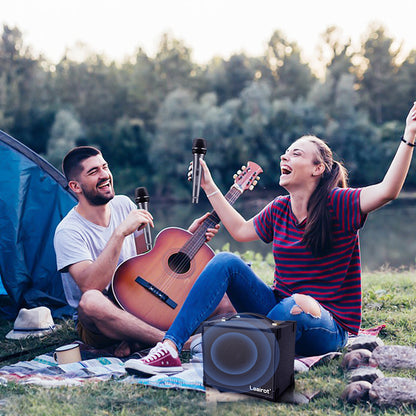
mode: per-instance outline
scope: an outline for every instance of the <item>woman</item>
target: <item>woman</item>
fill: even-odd
[[[252,241],[258,239],[273,243],[275,266],[274,283],[270,288],[238,257],[229,253],[220,253],[210,261],[197,280],[182,308],[164,338],[145,358],[126,361],[127,372],[153,374],[164,372],[173,373],[182,369],[178,354],[184,343],[195,330],[212,312],[226,291],[237,312],[252,312],[265,315],[274,320],[293,320],[297,322],[296,343],[296,353],[305,356],[318,355],[341,349],[346,344],[349,332],[354,334],[358,332],[361,320],[361,275],[358,231],[363,225],[367,214],[397,197],[402,187],[410,165],[416,133],[416,101],[407,116],[405,132],[396,154],[382,182],[359,189],[346,188],[346,173],[341,164],[333,160],[332,152],[323,141],[313,136],[304,136],[294,142],[280,158],[280,185],[287,190],[288,195],[278,197],[248,222],[227,202],[215,184],[205,162],[201,160],[204,173],[201,185],[214,209],[233,238],[238,241]]]

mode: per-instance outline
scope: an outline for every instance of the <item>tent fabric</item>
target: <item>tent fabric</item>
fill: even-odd
[[[66,303],[60,275],[57,270],[53,241],[54,231],[59,222],[76,203],[76,197],[69,191],[64,175],[36,153],[15,139],[0,130],[0,275],[5,289],[14,304],[8,311],[3,310],[3,315],[7,312],[13,319],[22,307],[32,308],[39,306],[48,306],[55,316],[72,313]]]
[[[2,282],[1,275],[0,276],[0,295],[6,295],[7,293],[4,287]]]

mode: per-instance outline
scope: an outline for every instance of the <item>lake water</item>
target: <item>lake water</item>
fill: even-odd
[[[415,265],[416,253],[416,200],[404,198],[392,202],[384,207],[370,214],[360,234],[362,261],[363,270],[370,271],[379,269],[385,266],[396,268],[403,267],[408,268]],[[198,204],[182,203],[163,204],[150,201],[149,208],[155,219],[155,227],[152,231],[153,240],[155,240],[157,233],[167,227],[174,227],[187,228],[194,219],[203,214],[212,210],[204,195]],[[209,244],[214,250],[221,250],[225,244],[229,243],[231,251],[245,252],[247,250],[253,250],[265,255],[271,251],[271,245],[259,241],[248,243],[239,243],[234,241],[223,226],[219,232]],[[246,219],[250,218],[262,209],[268,200],[259,201],[252,198],[245,198],[243,194],[234,206]]]

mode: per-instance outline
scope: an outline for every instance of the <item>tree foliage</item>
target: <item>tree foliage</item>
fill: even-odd
[[[314,134],[326,140],[350,171],[350,181],[353,186],[365,185],[381,179],[397,147],[407,112],[416,96],[416,50],[406,54],[383,26],[371,25],[363,36],[362,44],[355,48],[338,27],[329,27],[322,35],[317,58],[323,70],[317,75],[303,59],[301,48],[277,29],[273,32],[262,56],[250,57],[244,53],[234,54],[227,59],[214,58],[204,66],[192,61],[192,50],[183,42],[166,33],[162,35],[157,52],[152,58],[140,49],[122,62],[113,62],[81,45],[67,52],[55,66],[40,56],[35,57],[18,29],[4,25],[0,40],[0,128],[14,136],[58,166],[65,152],[74,145],[89,144],[100,147],[115,174],[118,192],[132,193],[135,186],[147,186],[152,194],[167,198],[189,198],[189,185],[185,179],[191,156],[192,139],[203,136],[208,142],[207,160],[217,182],[225,189],[232,184],[232,174],[250,159],[263,166],[261,188],[276,189],[279,158],[292,141],[305,134]],[[416,178],[408,177],[407,186],[416,185]]]

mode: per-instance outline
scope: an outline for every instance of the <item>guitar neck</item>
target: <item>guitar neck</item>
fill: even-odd
[[[205,235],[208,228],[214,228],[221,221],[218,215],[214,210],[209,215],[199,227],[185,245],[181,248],[180,252],[185,253],[191,260],[206,241],[206,237]],[[242,191],[238,189],[233,185],[229,190],[225,196],[225,198],[232,206],[242,193]]]

